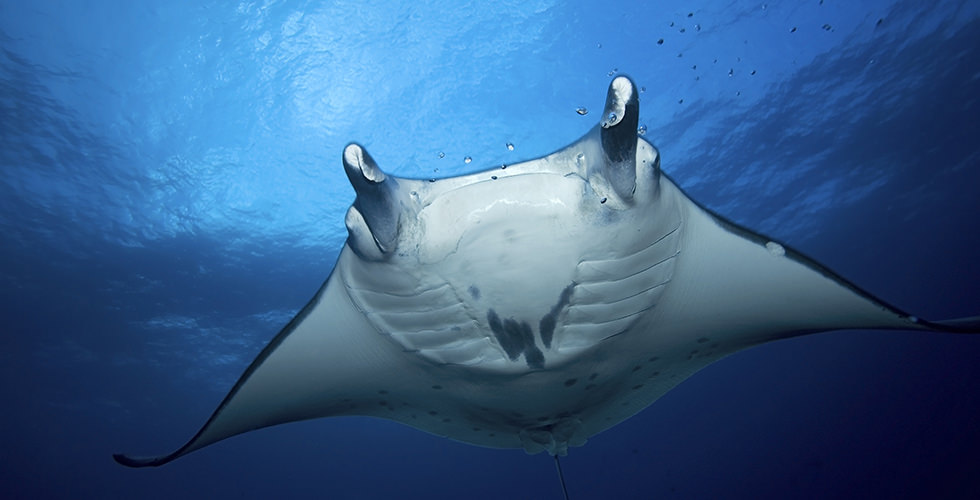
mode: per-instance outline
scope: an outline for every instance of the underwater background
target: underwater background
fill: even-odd
[[[640,88],[641,131],[662,153],[662,168],[697,201],[737,222],[788,243],[899,308],[932,320],[980,313],[980,1],[693,1],[309,2],[0,0],[0,479],[3,498],[562,498],[551,457],[468,446],[375,418],[332,418],[285,425],[237,436],[156,469],[129,470],[112,461],[112,452],[153,455],[172,451],[197,431],[258,352],[312,295],[330,272],[346,236],[344,213],[354,197],[341,165],[341,149],[356,140],[391,174],[421,178],[453,176],[542,156],[575,140],[597,123],[612,75],[629,74]],[[843,330],[777,342],[738,353],[701,371],[636,416],[573,449],[562,461],[570,498],[977,498],[980,487],[980,336]]]

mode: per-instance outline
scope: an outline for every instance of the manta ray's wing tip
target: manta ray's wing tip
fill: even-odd
[[[980,334],[980,316],[971,316],[946,320],[934,321],[926,321],[918,320],[918,322],[927,324],[932,330],[950,333]]]
[[[113,455],[113,459],[118,463],[125,466],[136,468],[162,465],[176,458],[174,455],[169,455],[153,457],[134,457],[117,453]]]

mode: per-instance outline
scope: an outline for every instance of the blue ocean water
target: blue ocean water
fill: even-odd
[[[364,144],[385,170],[402,176],[444,177],[541,156],[576,139],[596,123],[611,75],[628,73],[641,87],[641,124],[662,154],[662,166],[694,199],[734,220],[787,242],[896,306],[930,319],[980,314],[980,3],[974,1],[568,2],[546,1],[460,2],[93,2],[0,0],[0,389],[0,495],[6,498],[561,498],[551,458],[463,445],[387,421],[364,418],[335,418],[285,425],[230,439],[158,469],[132,470],[113,463],[110,453],[163,454],[182,444],[204,422],[247,365],[327,278],[346,236],[342,218],[353,197],[339,157],[350,140]],[[562,461],[571,498],[976,498],[980,492],[980,337],[847,330],[782,341],[744,351],[708,367],[633,418],[576,448]]]

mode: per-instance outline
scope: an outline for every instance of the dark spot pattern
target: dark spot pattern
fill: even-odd
[[[576,384],[577,380],[578,379],[573,378],[565,381],[564,384],[566,387],[570,387]]]
[[[565,287],[561,293],[558,301],[544,317],[540,320],[539,327],[542,342],[545,348],[550,348],[557,323],[557,318],[563,308],[569,304],[575,284],[574,282]]]
[[[697,343],[702,344],[708,342],[711,340],[706,337],[702,337],[698,339],[697,338]]]
[[[590,381],[595,380],[598,376],[600,374],[596,373],[592,373],[589,377],[589,379]]]
[[[529,368],[540,369],[544,367],[544,356],[540,349],[535,345],[533,333],[530,326],[527,322],[519,322],[511,317],[502,321],[494,310],[490,309],[487,315],[487,319],[492,332],[510,360],[516,360],[522,353]]]
[[[468,291],[471,296],[474,300],[479,300],[481,295],[480,289],[476,286],[475,285],[471,285],[468,289]]]
[[[441,390],[442,388],[442,386],[440,385],[432,385],[431,388],[437,390]]]

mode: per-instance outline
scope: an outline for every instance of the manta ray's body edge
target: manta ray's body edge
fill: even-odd
[[[268,389],[253,389],[251,383],[291,382],[286,363],[280,363],[272,375],[266,376],[268,360],[281,354],[284,345],[300,330],[296,338],[313,339],[311,323],[326,328],[325,335],[335,335],[338,322],[347,330],[346,344],[331,339],[331,345],[356,351],[354,359],[346,360],[336,354],[333,359],[349,368],[347,373],[356,375],[354,379],[325,383],[348,384],[350,393],[372,391],[382,394],[373,398],[388,405],[391,395],[377,383],[370,370],[355,366],[358,359],[382,366],[386,363],[402,366],[406,384],[441,386],[433,367],[404,356],[405,352],[379,333],[377,326],[362,318],[364,311],[340,282],[338,269],[334,270],[308,304],[280,331],[251,364],[198,433],[175,452],[157,457],[137,458],[119,454],[113,456],[117,462],[131,467],[158,466],[233,435],[284,422],[330,415],[357,414],[386,417],[376,409],[355,408],[354,402],[345,407],[338,395],[335,401],[315,401],[316,385],[306,381],[299,382],[306,392],[291,403],[296,408],[271,416],[263,416],[260,404],[238,402],[245,392],[253,391],[255,401],[275,393]],[[714,213],[691,199],[665,174],[664,179],[686,205],[685,223],[691,226],[688,239],[707,235],[737,251],[730,257],[736,264],[746,254],[764,264],[767,252],[778,262],[791,262],[822,277],[873,306],[883,313],[881,322],[845,323],[795,329],[774,329],[775,334],[765,332],[725,351],[705,358],[704,364],[748,346],[778,338],[843,328],[878,328],[977,334],[980,329],[980,317],[932,322],[910,315],[867,292],[798,251],[745,228]],[[384,214],[384,210],[405,209],[412,201],[395,190],[398,181],[385,176],[359,146],[352,150],[349,146],[345,153],[345,163],[360,198],[348,216],[348,225],[351,235],[338,260],[338,268],[347,259],[382,259],[394,248],[401,219]],[[717,287],[700,287],[708,278],[705,274],[724,272],[721,262],[711,269],[710,260],[698,255],[704,248],[686,246],[677,259],[679,276],[694,284],[672,284],[658,308],[669,310],[658,318],[684,323],[697,316],[688,312],[673,315],[668,311],[684,308],[674,307],[703,292],[712,299],[701,296],[700,303],[725,300],[726,295]],[[628,409],[607,417],[613,423],[588,425],[585,430],[574,428],[572,418],[554,419],[536,428],[528,425],[533,435],[507,438],[508,447],[523,447],[529,451],[546,450],[553,454],[561,453],[571,441],[573,445],[584,443],[583,435],[592,435],[642,409],[652,401],[635,400]],[[628,207],[643,179],[633,182],[623,174],[622,155],[612,155],[617,170],[608,179],[610,204]],[[623,80],[617,78],[621,95],[609,90],[615,107],[622,112],[635,113],[635,86],[623,87]],[[430,432],[466,442],[476,441],[439,432],[440,426],[417,426]],[[621,121],[610,125],[620,138],[603,143],[622,144],[622,130],[614,130]],[[404,180],[403,186],[422,186],[425,182]],[[701,323],[693,323],[682,335],[691,335]],[[596,134],[604,138],[609,129],[605,122]],[[704,365],[690,364],[687,369],[692,373]],[[573,378],[565,379],[565,386],[576,385]],[[496,446],[492,440],[478,443],[485,446]],[[395,385],[385,378],[384,387]],[[403,417],[395,419],[414,426]],[[305,350],[290,346],[297,353]],[[656,172],[660,176],[658,155]],[[634,144],[646,142],[639,138]],[[366,180],[354,182],[361,176]]]

